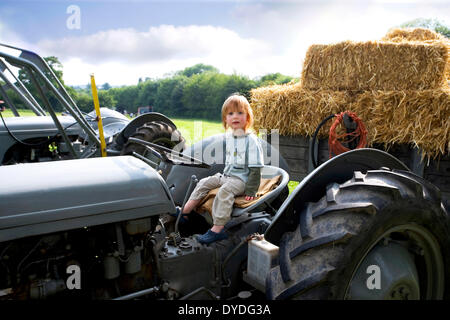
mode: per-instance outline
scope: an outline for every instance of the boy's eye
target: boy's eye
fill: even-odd
[[[239,115],[242,115],[244,113],[241,111],[239,111]]]

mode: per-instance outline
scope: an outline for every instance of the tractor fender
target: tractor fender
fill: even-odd
[[[122,114],[114,110],[104,107],[100,108],[102,120],[104,136],[106,140],[110,137],[115,135],[121,132],[130,122],[130,120]],[[98,129],[98,123],[96,119],[96,111],[94,110],[86,115],[86,118],[90,125],[97,135],[99,134]],[[81,133],[82,138],[86,140],[88,137],[87,133],[82,130],[81,126],[78,124],[76,126]]]
[[[139,116],[135,118],[130,122],[126,126],[119,134],[116,139],[116,143],[119,145],[124,145],[128,139],[136,130],[138,128],[149,122],[158,121],[164,122],[175,129],[177,129],[176,125],[167,117],[161,113],[153,112],[149,112],[151,113],[146,113]]]
[[[325,162],[305,177],[284,202],[281,206],[265,233],[265,239],[278,246],[282,235],[286,232],[295,230],[299,223],[299,218],[297,215],[308,202],[317,202],[326,192],[327,185],[333,182],[338,183],[342,183],[352,178],[355,171],[359,171],[376,170],[385,167],[391,170],[395,169],[409,171],[408,167],[399,160],[386,152],[380,150],[367,148],[353,150],[339,155]]]

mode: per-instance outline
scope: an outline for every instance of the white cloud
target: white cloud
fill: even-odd
[[[235,21],[241,24],[241,29],[244,34],[254,35],[258,38],[263,37],[266,42],[274,46],[279,60],[273,57],[274,65],[283,73],[296,76],[300,73],[306,52],[311,44],[329,44],[347,40],[360,41],[376,40],[381,38],[387,33],[389,29],[416,18],[436,18],[440,20],[448,20],[450,13],[450,8],[441,1],[414,1],[406,0],[390,1],[386,0],[368,1],[348,1],[322,1],[318,2],[304,1],[277,3],[247,3],[235,8],[233,15]]]
[[[277,72],[299,76],[299,72],[301,64],[299,59],[295,59],[291,61],[286,61],[286,57],[280,56],[268,56],[255,54],[251,60],[234,57],[219,55],[214,55],[201,58],[173,59],[157,62],[138,63],[134,64],[129,63],[109,62],[98,64],[92,63],[88,63],[78,58],[72,58],[64,62],[64,81],[69,84],[74,85],[87,85],[90,80],[90,74],[94,73],[96,82],[99,86],[107,81],[110,85],[127,85],[136,84],[139,78],[145,79],[145,77],[155,78],[159,78],[164,76],[168,73],[186,68],[186,67],[201,63],[212,65],[218,68],[222,72],[228,74],[236,73],[253,77],[260,76],[268,73]],[[286,69],[281,66],[279,62],[285,62]]]
[[[256,57],[270,55],[271,48],[264,41],[251,38],[244,38],[232,30],[220,27],[194,25],[177,27],[170,25],[163,25],[156,27],[151,27],[145,32],[140,32],[133,29],[119,29],[103,31],[88,36],[67,38],[52,40],[42,40],[37,45],[45,55],[56,55],[64,65],[64,77],[66,82],[70,84],[83,84],[87,82],[87,74],[95,71],[100,74],[108,74],[108,82],[112,84],[127,84],[136,83],[139,77],[160,77],[169,72],[176,71],[200,62],[214,65],[223,72],[231,72],[235,70],[246,75],[246,71],[253,73],[248,63]]]
[[[97,86],[107,82],[112,86],[137,84],[139,78],[149,77],[154,78],[162,77],[167,73],[171,71],[181,70],[187,66],[193,65],[200,62],[193,59],[183,60],[170,60],[158,63],[134,63],[136,64],[114,62],[98,63],[98,64],[86,62],[78,58],[72,58],[64,62],[64,79],[66,83],[74,85],[86,85],[90,83],[90,74],[94,73]]]
[[[178,27],[171,25],[163,25],[156,27],[151,27],[145,32],[140,32],[133,29],[117,29],[98,32],[91,35],[80,37],[73,37],[53,40],[43,40],[38,43],[39,48],[65,58],[79,57],[89,63],[116,60],[131,62],[151,62],[179,58],[202,57],[222,52],[230,54],[237,50],[244,54],[248,54],[256,50],[267,49],[263,42],[255,39],[243,39],[235,32],[225,28],[209,26],[198,26],[194,25]]]

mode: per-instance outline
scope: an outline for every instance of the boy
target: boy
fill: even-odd
[[[226,133],[226,156],[225,167],[223,173],[218,173],[212,176],[201,179],[192,193],[184,208],[181,219],[186,221],[189,214],[212,189],[220,188],[214,200],[212,209],[213,223],[213,227],[204,234],[196,238],[201,243],[207,244],[228,238],[223,227],[230,219],[235,197],[245,194],[245,199],[249,201],[254,200],[260,184],[261,174],[261,169],[264,165],[262,148],[255,134],[251,133],[249,130],[253,123],[253,115],[250,105],[245,97],[240,95],[235,94],[226,99],[222,107],[222,122],[225,130],[231,129],[231,134]],[[180,214],[179,208],[176,215]]]

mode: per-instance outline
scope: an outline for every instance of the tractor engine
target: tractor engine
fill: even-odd
[[[91,300],[104,299],[118,299],[149,288],[155,288],[151,295],[145,295],[146,298],[176,299],[180,298],[207,299],[215,299],[222,295],[229,296],[237,293],[241,273],[245,268],[247,249],[245,238],[250,233],[263,233],[270,223],[265,214],[255,213],[253,218],[243,223],[238,223],[229,230],[229,239],[208,246],[199,244],[193,235],[184,237],[170,233],[158,217],[153,217],[39,236],[25,238],[2,243],[0,247],[0,300],[13,300],[74,298]]]
[[[153,218],[147,218],[126,222],[74,230],[42,236],[36,236],[2,243],[0,247],[0,299],[43,299],[55,297],[74,297],[90,299],[110,299],[136,290],[143,289],[153,284],[151,244],[149,234]]]

